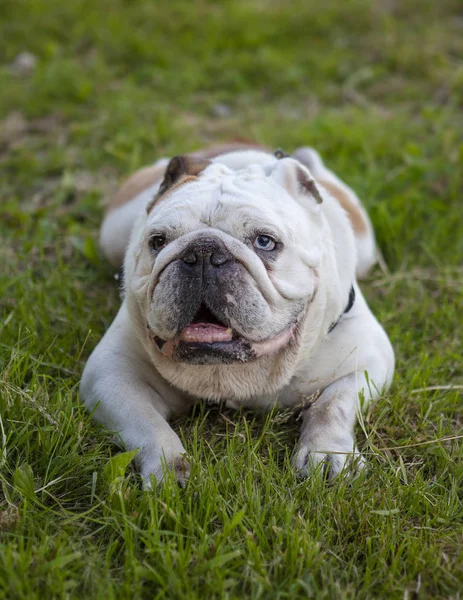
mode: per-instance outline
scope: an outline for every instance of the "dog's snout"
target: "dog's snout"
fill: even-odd
[[[210,261],[212,265],[216,266],[220,266],[229,260],[229,257],[222,253],[216,252],[217,253],[212,253],[210,256]]]
[[[185,249],[181,257],[184,263],[190,265],[194,265],[200,262],[209,263],[214,266],[219,267],[231,259],[232,256],[223,243],[220,240],[205,238],[197,239]]]
[[[182,259],[185,263],[190,264],[194,264],[197,262],[198,258],[196,253],[192,251],[191,251],[187,253],[185,253],[182,257]]]

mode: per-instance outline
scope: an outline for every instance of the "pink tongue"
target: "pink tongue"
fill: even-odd
[[[186,327],[180,334],[180,340],[187,342],[207,343],[220,342],[227,342],[232,340],[232,330],[223,326],[210,323],[195,323]]]

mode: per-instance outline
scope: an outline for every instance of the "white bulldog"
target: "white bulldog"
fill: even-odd
[[[366,401],[375,397],[390,384],[394,368],[394,355],[388,337],[367,306],[356,282],[375,262],[375,242],[372,226],[355,193],[326,168],[315,150],[300,147],[292,157],[260,147],[237,144],[164,160],[138,172],[119,190],[103,222],[100,241],[104,253],[114,266],[124,266],[124,300],[115,320],[88,360],[81,382],[81,397],[96,419],[119,434],[128,450],[138,448],[137,463],[147,488],[153,475],[159,483],[168,467],[183,485],[190,474],[183,444],[167,422],[171,415],[190,408],[197,400],[224,401],[230,407],[304,407],[301,435],[292,461],[299,475],[307,476],[321,462],[328,478],[339,474],[346,464],[363,465],[354,443],[354,427],[360,396]]]

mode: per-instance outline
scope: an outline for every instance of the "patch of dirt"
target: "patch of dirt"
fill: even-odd
[[[29,135],[49,133],[51,131],[55,131],[63,128],[63,121],[60,115],[55,114],[49,115],[45,117],[27,120],[20,111],[12,111],[0,123],[0,153],[5,152]]]

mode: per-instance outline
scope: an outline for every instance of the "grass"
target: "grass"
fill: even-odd
[[[462,347],[461,309],[463,298],[461,195],[463,187],[463,25],[460,1],[376,0],[212,1],[88,0],[4,0],[0,6],[0,171],[0,368],[0,598],[460,598],[463,573]],[[193,477],[184,491],[169,482],[150,493],[141,492],[138,477],[109,434],[93,423],[79,403],[78,384],[85,361],[116,313],[120,298],[111,270],[98,255],[95,242],[102,211],[100,202],[126,174],[147,161],[243,135],[288,150],[306,143],[318,148],[331,166],[357,190],[370,211],[388,269],[375,271],[364,289],[369,302],[390,335],[397,354],[397,373],[391,391],[369,408],[357,433],[370,468],[357,479],[326,486],[316,476],[302,483],[294,477],[289,462],[299,426],[293,415],[238,413],[206,405],[174,424],[192,457]],[[31,72],[20,74],[10,65],[21,51],[33,52],[38,62]]]

